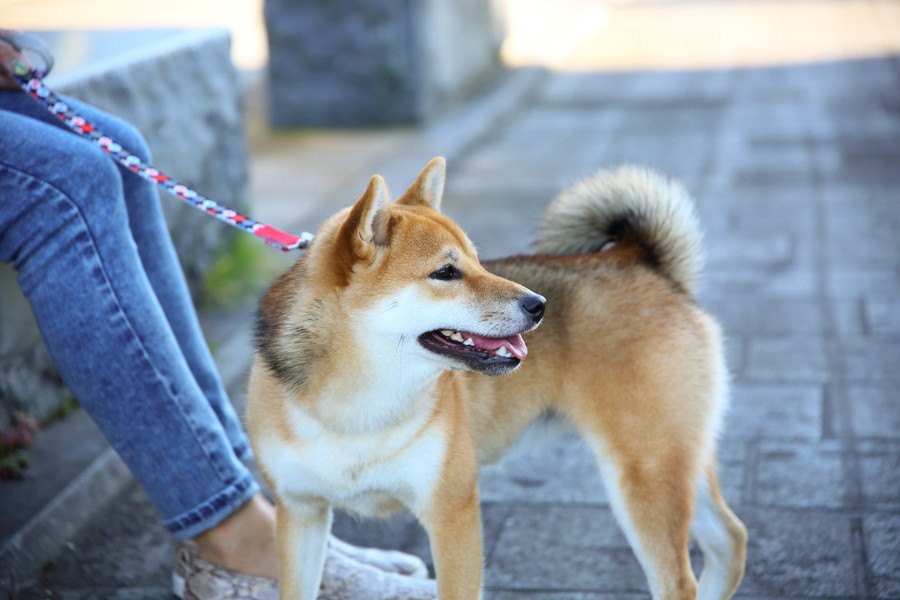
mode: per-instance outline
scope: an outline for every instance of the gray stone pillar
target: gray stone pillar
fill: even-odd
[[[416,122],[428,117],[441,107],[460,99],[494,74],[499,66],[498,50],[502,37],[502,27],[492,0],[265,0],[265,15],[269,41],[270,121],[274,126],[345,126],[378,125]]]

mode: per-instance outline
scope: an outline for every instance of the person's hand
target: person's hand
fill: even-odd
[[[0,88],[5,89],[20,89],[18,82],[13,78],[14,64],[17,61],[29,66],[28,61],[22,52],[5,40],[0,39]],[[0,35],[8,32],[8,30],[0,29]]]

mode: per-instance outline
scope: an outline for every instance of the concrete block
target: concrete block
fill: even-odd
[[[866,321],[867,329],[875,335],[900,335],[900,300],[889,298],[869,298],[864,301],[864,312]]]
[[[900,597],[900,515],[894,514],[875,513],[863,517],[863,524],[864,540],[868,562],[868,571],[871,575],[871,588],[869,592],[876,598],[887,600]]]
[[[364,547],[396,549],[419,556],[433,569],[433,563],[427,533],[415,518],[407,512],[401,512],[387,519],[362,519],[339,510],[335,515],[332,531],[339,538],[353,544]],[[509,506],[487,503],[483,503],[481,509],[482,527],[485,555],[489,555],[509,512]]]
[[[755,184],[740,187],[728,186],[714,193],[720,201],[728,201],[730,206],[730,220],[735,229],[745,232],[757,232],[786,231],[796,234],[812,232],[815,225],[814,193],[809,185],[773,185]]]
[[[813,264],[792,261],[775,265],[758,265],[748,264],[707,270],[702,276],[703,288],[729,290],[736,296],[747,295],[806,297],[817,294],[819,287]]]
[[[755,382],[791,382],[824,383],[829,376],[826,355],[821,339],[815,336],[780,336],[778,337],[755,337],[750,339],[748,346],[745,375],[747,380]]]
[[[831,442],[814,444],[764,440],[759,445],[758,460],[755,484],[756,500],[760,505],[791,507],[825,507],[834,508],[845,507],[852,503],[852,489],[845,477],[840,444]]]
[[[743,595],[768,598],[785,597],[820,597],[857,596],[854,572],[854,559],[851,543],[851,530],[850,517],[829,512],[745,508],[740,513],[749,531],[747,570],[739,592]]]
[[[551,592],[541,591],[524,593],[521,591],[514,590],[496,591],[492,590],[488,597],[492,600],[521,600],[524,598],[528,600],[646,600],[649,596],[645,593],[619,593],[597,592]]]
[[[811,297],[764,296],[756,294],[749,294],[729,297],[724,289],[710,289],[707,285],[701,294],[701,303],[719,319],[725,331],[730,334],[758,335],[771,336],[820,333],[823,329],[823,315],[818,299]],[[738,264],[732,268],[741,268]]]
[[[727,503],[734,509],[744,502],[744,485],[747,472],[747,450],[745,442],[730,440],[727,430],[718,445],[716,456],[717,478],[721,492]]]
[[[843,186],[846,195],[842,197],[827,196],[823,201],[828,203],[824,221],[825,228],[823,241],[826,259],[829,265],[838,265],[844,268],[851,268],[861,263],[889,268],[896,264],[896,257],[900,252],[900,242],[895,234],[900,224],[900,216],[893,201],[869,195],[868,190]]]
[[[868,506],[890,509],[895,511],[900,509],[900,449],[900,443],[894,442],[863,441],[856,444],[856,457],[859,467],[863,501]]]
[[[454,178],[449,184],[442,207],[442,212],[459,223],[476,246],[482,260],[531,252],[533,248],[537,217],[530,222],[509,218],[511,211],[525,211],[536,215],[541,213],[552,194],[549,190],[545,192],[530,190],[520,194],[505,188],[502,181],[495,185],[482,183],[477,190],[466,185],[471,179]]]
[[[756,184],[763,183],[783,182],[795,184],[812,181],[814,170],[814,156],[810,153],[807,133],[794,132],[794,135],[773,137],[756,135],[748,135],[734,175],[736,184],[752,183]]]
[[[900,296],[900,277],[898,277],[896,267],[885,264],[871,264],[861,261],[855,265],[838,265],[830,269],[826,286],[827,293],[833,298],[839,300],[854,300],[869,294],[876,296]]]
[[[837,405],[847,406],[843,411],[836,405],[834,412],[841,415],[845,414],[849,415],[849,423],[843,418],[835,420],[835,431],[840,435],[862,438],[881,438],[900,439],[900,394],[897,389],[889,384],[848,384],[832,392],[833,402]]]
[[[718,72],[700,71],[691,72],[679,71],[624,71],[611,73],[571,72],[556,73],[546,86],[538,99],[541,103],[584,106],[621,110],[627,110],[639,105],[657,107],[685,107],[696,110],[700,108],[713,112],[717,109],[726,107],[732,99],[734,79],[735,74],[723,71]]]
[[[440,106],[458,99],[495,72],[499,64],[500,28],[492,3],[487,0],[430,0],[415,2],[396,0],[299,3],[286,0],[266,0],[265,14],[269,45],[270,101],[270,121],[277,126],[327,125],[340,126],[402,123],[421,120],[434,113]]]
[[[740,383],[733,386],[731,402],[725,421],[723,437],[728,440],[763,438],[777,438],[814,440],[820,438],[822,431],[822,415],[823,393],[821,386],[813,384],[793,384],[775,385]]]
[[[716,237],[707,241],[707,264],[709,269],[725,268],[730,269],[751,266],[775,268],[786,265],[791,261],[793,254],[793,241],[787,234],[776,232],[771,232],[767,234],[745,234],[738,232],[732,232],[728,235]]]
[[[513,510],[504,525],[487,569],[487,586],[492,589],[519,590],[590,590],[620,592],[645,591],[646,587],[643,572],[608,509],[576,506],[568,507],[549,506],[545,507],[523,507]]]
[[[837,339],[830,342],[833,352],[840,353],[842,365],[846,378],[852,381],[866,382],[887,381],[900,381],[900,371],[897,367],[900,363],[900,346],[892,339],[874,339],[862,337]]]
[[[865,319],[862,301],[857,298],[850,297],[843,299],[833,299],[830,301],[831,309],[831,315],[833,319],[833,334],[838,337],[858,337],[864,335],[868,331]]]
[[[596,463],[592,455],[580,440],[570,439],[537,445],[521,453],[509,456],[498,465],[484,468],[480,477],[481,497],[484,502],[539,503],[552,502],[606,505],[607,499]]]

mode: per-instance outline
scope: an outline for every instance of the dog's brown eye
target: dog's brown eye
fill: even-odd
[[[463,275],[461,271],[452,265],[449,264],[442,267],[429,275],[430,278],[445,281],[461,279]]]

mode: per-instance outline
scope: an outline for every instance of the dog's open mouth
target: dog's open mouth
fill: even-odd
[[[506,372],[517,366],[527,355],[527,348],[520,334],[502,338],[487,337],[468,332],[451,329],[442,329],[424,333],[418,338],[421,345],[432,352],[461,360],[468,364],[473,370],[495,373]]]

